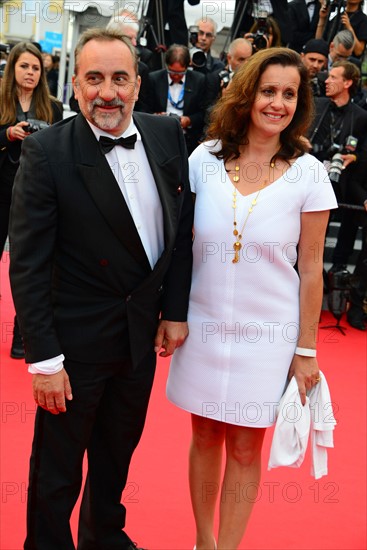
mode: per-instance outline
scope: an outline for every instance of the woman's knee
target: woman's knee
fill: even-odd
[[[235,461],[240,465],[244,467],[249,467],[261,460],[261,454],[264,431],[259,429],[250,429],[250,431],[243,429],[244,430],[239,430],[234,434],[229,434],[226,443],[227,456]]]
[[[225,432],[225,425],[221,422],[194,415],[192,415],[192,422],[193,444],[196,447],[200,450],[204,450],[214,446],[221,445],[223,444]]]

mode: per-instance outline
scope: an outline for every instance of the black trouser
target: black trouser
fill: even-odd
[[[341,213],[341,223],[338,234],[336,245],[333,254],[332,259],[333,265],[346,265],[353,252],[356,238],[359,226],[358,216],[356,216],[356,212],[352,210],[343,209]]]
[[[348,312],[351,317],[357,315],[361,320],[364,316],[364,301],[367,297],[367,223],[362,229],[362,248],[358,256],[355,269],[350,292],[350,300],[351,306]]]
[[[9,217],[10,211],[11,201],[13,182],[1,177],[0,184],[0,260],[4,250],[5,244],[8,234]]]
[[[88,457],[88,473],[80,512],[78,550],[122,550],[132,542],[124,532],[126,508],[121,504],[121,495],[126,483],[131,456],[139,441],[143,430],[155,369],[155,355],[153,352],[133,371],[128,360],[123,364],[97,365],[83,364],[66,361],[65,366],[71,381],[73,400],[67,403],[67,413],[53,415],[39,407],[37,411],[31,461],[28,501],[26,550],[71,550],[75,548],[71,534],[69,520],[81,489],[83,457],[86,449]]]

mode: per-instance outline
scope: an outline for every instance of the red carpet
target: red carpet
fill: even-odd
[[[264,452],[263,477],[256,506],[241,548],[253,550],[289,549],[320,550],[363,550],[367,549],[366,528],[366,379],[367,356],[366,334],[348,327],[346,337],[331,329],[321,330],[319,338],[319,359],[321,368],[327,377],[335,408],[338,425],[334,434],[335,449],[329,451],[329,475],[316,482],[309,474],[310,462],[308,456],[301,469],[281,468],[267,472],[267,464],[271,431],[268,432]],[[146,427],[142,441],[134,457],[129,483],[123,496],[127,510],[127,531],[132,538],[150,550],[190,550],[194,543],[194,526],[191,513],[186,471],[190,431],[189,415],[175,408],[165,399],[165,384],[169,362],[160,359]],[[27,474],[35,408],[32,397],[30,376],[23,361],[12,360],[9,356],[13,313],[8,280],[8,259],[6,255],[0,265],[0,303],[1,337],[0,364],[1,419],[0,448],[1,507],[0,514],[0,550],[21,550],[25,533]],[[330,313],[323,313],[321,325],[333,323]],[[73,525],[75,533],[76,521],[73,515]]]

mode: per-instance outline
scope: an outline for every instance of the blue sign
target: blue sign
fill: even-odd
[[[62,33],[59,33],[46,31],[44,40],[41,40],[40,43],[43,51],[45,52],[52,53],[52,52],[54,48],[59,49],[61,49],[62,45]]]

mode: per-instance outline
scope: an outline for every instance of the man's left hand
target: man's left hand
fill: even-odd
[[[165,320],[161,320],[159,324],[155,340],[155,347],[154,349],[156,353],[163,348],[164,351],[158,354],[162,357],[167,357],[173,354],[176,348],[180,347],[186,339],[189,332],[187,322],[176,322]]]

